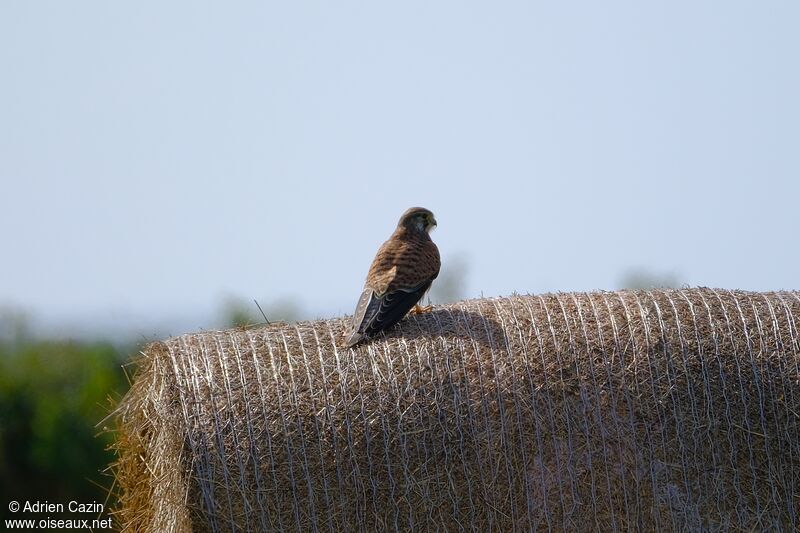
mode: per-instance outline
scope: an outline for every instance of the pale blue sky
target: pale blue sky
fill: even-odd
[[[434,235],[445,260],[461,253],[470,267],[464,291],[467,296],[616,288],[624,270],[638,266],[676,274],[688,284],[748,289],[798,289],[800,172],[800,3],[795,1],[543,2],[173,2],[33,1],[0,3],[0,226],[3,230],[0,305],[20,307],[50,324],[108,323],[144,334],[184,317],[179,328],[210,328],[221,300],[231,295],[263,302],[289,297],[319,317],[352,312],[371,258],[405,208],[417,204],[433,209],[440,224]]]

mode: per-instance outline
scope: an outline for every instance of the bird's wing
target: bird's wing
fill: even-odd
[[[379,296],[374,290],[368,288],[364,290],[359,300],[353,320],[353,325],[351,333],[346,342],[347,347],[352,346],[364,338],[392,326],[401,320],[406,314],[422,297],[431,285],[432,280],[428,280],[416,287],[391,291]]]

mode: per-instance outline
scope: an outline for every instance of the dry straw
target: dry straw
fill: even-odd
[[[152,344],[143,353],[133,387],[119,407],[117,480],[121,490],[117,518],[124,529],[135,531],[447,531],[790,530],[798,525],[800,500],[800,292],[756,293],[706,289],[570,293],[469,301],[441,307],[428,314],[408,318],[388,335],[353,349],[339,349],[345,321],[335,320],[191,334]]]

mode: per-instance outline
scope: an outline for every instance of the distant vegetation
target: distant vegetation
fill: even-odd
[[[117,399],[129,388],[121,364],[136,348],[120,349],[107,343],[40,340],[15,335],[0,338],[0,502],[38,500],[66,503],[71,500],[104,502],[113,478],[102,473],[114,457],[107,449],[113,437],[97,425],[110,411],[111,399]]]
[[[458,254],[443,258],[442,266],[442,270],[432,286],[429,296],[432,303],[437,304],[449,303],[464,299],[466,296],[465,290],[466,280],[469,270],[469,263],[466,255],[462,254]]]
[[[306,310],[296,301],[290,298],[277,299],[270,302],[258,301],[258,306],[255,300],[247,300],[231,297],[223,304],[222,313],[222,324],[226,327],[239,327],[265,323],[265,317],[270,322],[285,322],[289,323],[312,318]]]
[[[642,268],[629,269],[621,278],[620,283],[620,289],[642,289],[665,288],[678,288],[683,284],[678,275],[674,272],[657,272]]]

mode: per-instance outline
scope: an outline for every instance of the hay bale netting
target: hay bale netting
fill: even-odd
[[[150,345],[144,352],[133,387],[120,406],[118,481],[122,493],[117,518],[132,530],[262,531],[447,530],[497,531],[558,530],[789,530],[797,526],[800,502],[800,292],[758,293],[704,289],[572,293],[466,301],[409,318],[384,338],[349,349],[338,348],[345,320],[320,321],[186,335]]]

